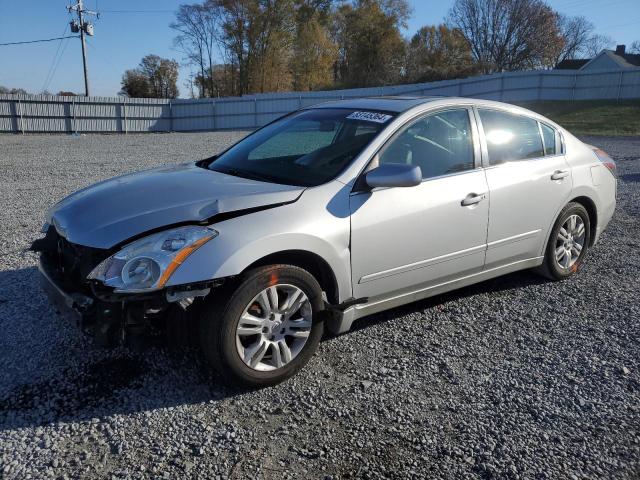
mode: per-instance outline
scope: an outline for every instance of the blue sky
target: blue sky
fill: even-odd
[[[88,39],[88,51],[91,91],[92,95],[113,96],[119,91],[121,74],[127,69],[135,67],[144,55],[152,53],[181,60],[181,54],[172,47],[173,34],[168,25],[173,19],[173,12],[181,2],[176,0],[85,0],[87,8],[101,10],[101,18],[95,22],[95,36]],[[47,43],[0,47],[0,86],[20,87],[34,93],[41,92],[45,87],[52,92],[63,90],[83,92],[82,67],[79,40],[70,39]],[[70,17],[66,10],[69,0],[32,0],[28,2],[13,0],[0,0],[0,43],[57,37],[61,37]],[[597,32],[611,37],[618,43],[629,44],[635,40],[640,40],[640,0],[549,0],[549,4],[559,12],[569,15],[584,15],[595,24]],[[420,26],[441,23],[453,0],[410,0],[414,10],[406,34],[411,36]],[[187,93],[183,83],[189,70],[182,69],[179,87],[183,96]],[[121,10],[144,10],[146,13],[130,12],[126,13]],[[61,53],[59,62],[53,62],[57,51]]]

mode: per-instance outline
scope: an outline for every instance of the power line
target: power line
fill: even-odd
[[[173,13],[176,11],[174,10],[100,10],[100,13],[154,13]]]
[[[60,40],[48,71],[41,91],[46,90],[49,82],[49,78],[52,72],[62,45],[65,40]],[[66,24],[62,34],[62,36],[65,36],[70,25]]]
[[[69,40],[65,40],[67,41],[64,41],[64,45],[60,53],[54,66],[45,88],[43,88],[43,91],[48,89],[55,76],[57,69],[69,43]]]
[[[68,38],[77,38],[80,36],[74,35],[70,35],[72,36],[56,37],[57,38],[44,39],[28,41],[14,42],[4,43],[0,43],[0,46],[18,45],[23,44],[28,44],[44,42],[48,42],[52,41],[61,40]]]

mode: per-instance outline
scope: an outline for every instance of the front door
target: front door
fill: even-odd
[[[374,159],[374,164],[405,163],[419,166],[423,174],[423,182],[415,187],[375,189],[369,192],[355,192],[350,196],[352,279],[355,298],[383,299],[442,283],[454,278],[481,271],[484,263],[489,208],[488,189],[484,172],[476,165],[476,157],[479,147],[473,133],[470,112],[465,107],[432,113],[411,122],[397,133]]]

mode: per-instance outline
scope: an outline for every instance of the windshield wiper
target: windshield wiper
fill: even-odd
[[[243,170],[235,168],[225,167],[221,168],[213,171],[218,171],[218,172],[230,175],[264,182],[273,182],[273,180],[266,176],[261,175],[256,173]]]

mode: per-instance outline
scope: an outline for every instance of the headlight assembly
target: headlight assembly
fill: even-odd
[[[127,245],[118,252],[102,262],[89,274],[88,279],[101,281],[104,285],[115,288],[115,292],[131,293],[157,290],[163,288],[175,270],[184,262],[187,257],[201,246],[218,235],[218,232],[208,227],[186,226],[165,231],[142,238]]]

